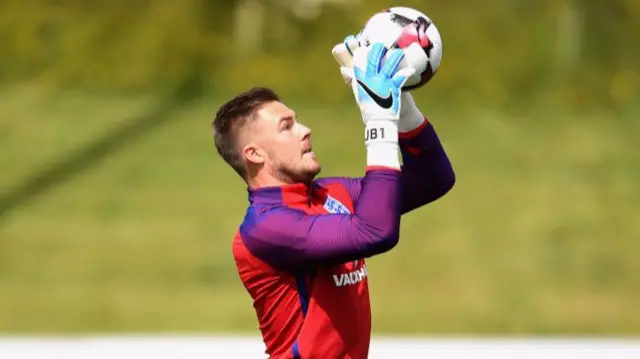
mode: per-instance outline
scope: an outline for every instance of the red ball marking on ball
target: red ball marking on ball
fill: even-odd
[[[415,42],[419,44],[422,48],[426,48],[429,46],[430,42],[426,33],[426,29],[422,27],[418,27],[410,25],[404,27],[402,33],[397,41],[397,46],[402,49],[407,48],[411,44]]]

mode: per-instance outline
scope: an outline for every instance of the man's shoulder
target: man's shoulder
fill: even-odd
[[[248,223],[255,224],[264,220],[267,219],[277,218],[299,212],[304,213],[296,207],[285,203],[278,203],[276,204],[250,204],[247,208],[241,226]]]
[[[274,223],[269,223],[274,220],[279,221],[279,212],[286,206],[280,205],[252,205],[248,206],[244,217],[235,232],[232,241],[232,248],[236,263],[240,266],[244,265],[245,268],[252,267],[261,267],[264,263],[252,252],[269,243],[274,234],[273,233]],[[279,228],[276,224],[274,228]]]
[[[262,242],[266,243],[272,241],[276,238],[281,238],[293,235],[292,223],[299,219],[305,212],[289,206],[285,204],[280,204],[258,205],[252,204],[247,209],[244,218],[238,227],[236,236],[234,237],[234,241],[251,242],[251,243]]]
[[[243,219],[238,229],[238,233],[241,235],[247,231],[253,229],[258,226],[266,219],[276,216],[281,212],[287,209],[287,206],[283,204],[258,205],[254,204],[250,204],[247,208]]]
[[[287,254],[283,250],[293,246],[303,238],[307,232],[296,225],[302,218],[305,212],[283,205],[251,205],[248,209],[244,219],[238,228],[233,240],[233,254],[239,267],[245,270],[252,268],[261,271],[282,269],[282,264],[286,259]]]
[[[316,182],[318,185],[326,189],[330,195],[335,194],[339,197],[344,200],[356,201],[359,196],[361,187],[362,177],[332,176],[334,177],[327,177],[319,178]]]

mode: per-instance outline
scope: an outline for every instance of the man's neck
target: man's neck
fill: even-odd
[[[273,176],[256,176],[248,181],[249,188],[273,187],[285,186],[286,185],[291,184],[290,182]]]
[[[300,183],[302,182],[296,181],[286,180],[279,178],[271,176],[266,176],[262,177],[258,176],[251,179],[247,182],[249,188],[274,187],[279,187]],[[312,181],[307,181],[305,184],[309,186]]]

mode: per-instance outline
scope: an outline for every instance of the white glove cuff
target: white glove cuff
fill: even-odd
[[[422,125],[425,120],[424,116],[418,108],[412,96],[409,92],[401,92],[401,101],[400,118],[399,122],[398,129],[400,133],[405,133],[410,132],[416,129]]]
[[[367,167],[375,166],[392,168],[396,169],[400,169],[399,149],[398,140],[398,126],[396,122],[387,120],[379,121],[373,120],[367,122],[365,129],[365,142],[367,149]]]

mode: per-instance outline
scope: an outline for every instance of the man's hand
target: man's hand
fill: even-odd
[[[368,47],[358,47],[354,53],[354,62],[352,79],[351,83],[356,99],[361,110],[364,121],[367,125],[370,121],[398,121],[400,117],[401,101],[400,94],[407,79],[416,71],[412,68],[408,67],[398,70],[400,63],[404,56],[404,52],[399,49],[391,50],[385,60],[388,50],[382,43],[375,43]]]
[[[380,43],[375,43],[370,46],[356,48],[353,58],[354,66],[348,71],[353,92],[361,112],[365,127],[365,143],[367,147],[367,164],[369,168],[380,167],[396,169],[400,169],[398,146],[399,139],[398,128],[401,106],[401,97],[402,87],[408,78],[414,73],[414,69],[409,67],[398,70],[399,65],[404,55],[403,51],[398,49],[390,51]]]
[[[353,75],[352,69],[354,64],[354,60],[353,55],[358,48],[368,46],[368,41],[353,35],[348,35],[342,42],[335,45],[332,49],[332,54],[334,58],[340,66],[341,74],[345,83],[351,86]],[[400,111],[400,118],[398,126],[399,133],[404,133],[409,132],[421,126],[425,122],[424,117],[420,110],[418,109],[412,96],[408,91],[401,91],[401,99],[402,105]],[[409,51],[412,58],[415,58],[417,63],[424,61],[420,57],[426,55],[422,49],[416,43],[416,46],[405,49],[405,52]]]

